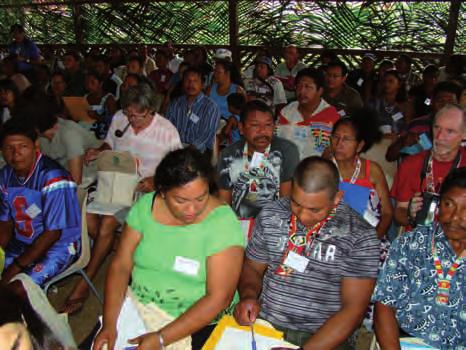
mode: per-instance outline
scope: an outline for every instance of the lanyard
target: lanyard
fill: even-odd
[[[350,182],[352,184],[354,184],[359,176],[361,169],[361,161],[359,157],[356,157],[355,162],[356,162],[356,166],[354,171],[351,177]],[[338,169],[338,164],[335,159],[334,157],[333,160],[334,163],[337,167]],[[340,172],[340,181],[343,181],[343,179]]]
[[[433,158],[432,151],[430,153],[427,160],[424,164],[424,169],[421,173],[421,181],[420,186],[422,186],[422,182],[425,177],[426,183],[426,191],[433,193],[439,193],[436,190],[439,184],[435,186]],[[453,161],[449,173],[453,169],[457,168],[461,161],[461,151],[458,151],[457,155]],[[422,188],[421,191],[422,193]]]
[[[280,275],[285,277],[289,275],[294,269],[284,264],[285,261],[290,251],[292,251],[299,255],[302,255],[304,250],[305,246],[310,246],[315,238],[317,237],[322,227],[335,216],[336,208],[334,208],[326,218],[317,223],[307,232],[305,236],[297,236],[297,218],[295,214],[291,214],[290,221],[290,225],[288,235],[288,242],[287,247],[284,253],[280,264],[275,271],[275,274]]]
[[[265,151],[262,155],[259,165],[254,167],[255,168],[257,167],[263,170],[265,166],[265,162],[269,157],[271,145],[269,144]],[[248,158],[248,146],[246,141],[245,144],[243,151],[243,155],[244,167],[245,172],[249,172],[250,166]],[[254,152],[253,156],[258,153]]]
[[[435,232],[432,237],[432,252],[434,261],[434,265],[436,273],[438,278],[437,283],[438,291],[437,289],[436,304],[445,306],[448,305],[451,282],[457,270],[461,265],[464,260],[462,256],[457,257],[451,266],[446,275],[444,273],[441,262],[437,254],[437,249],[436,251],[435,244],[434,240]]]

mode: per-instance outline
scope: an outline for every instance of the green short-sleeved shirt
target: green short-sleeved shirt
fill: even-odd
[[[206,268],[207,258],[232,246],[245,246],[245,238],[237,218],[229,206],[223,205],[211,211],[201,223],[184,226],[170,226],[161,224],[153,219],[151,210],[154,193],[149,193],[138,200],[128,214],[127,223],[130,227],[142,234],[142,238],[134,253],[134,265],[132,275],[132,288],[136,295],[142,303],[153,302],[174,317],[177,317],[206,294]]]

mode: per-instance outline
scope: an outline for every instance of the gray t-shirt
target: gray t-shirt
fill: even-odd
[[[253,167],[251,156],[247,162],[243,155],[245,143],[243,139],[224,149],[221,153],[218,164],[219,184],[221,189],[232,190],[232,206],[239,218],[248,218],[255,217],[263,206],[279,198],[280,184],[291,180],[294,171],[299,161],[299,152],[296,146],[291,142],[280,137],[274,136],[272,140],[268,157],[262,162],[262,166]],[[251,164],[250,169],[246,170],[246,163]]]
[[[51,141],[44,137],[39,137],[40,146],[42,153],[55,160],[66,169],[68,170],[68,161],[84,154],[87,149],[98,147],[102,143],[95,138],[95,134],[85,129],[75,122],[73,121],[58,118],[58,130]]]
[[[246,249],[247,258],[268,266],[264,276],[262,293],[260,297],[261,308],[260,317],[283,328],[304,331],[313,334],[332,316],[341,309],[341,285],[343,278],[377,278],[380,242],[377,238],[375,229],[368,224],[354,211],[342,202],[338,205],[335,216],[324,225],[315,239],[305,243],[303,255],[310,260],[303,273],[294,270],[287,277],[274,273],[282,261],[288,242],[291,211],[289,198],[283,198],[264,207],[256,219],[251,238]],[[297,236],[305,237],[307,231],[298,221]]]

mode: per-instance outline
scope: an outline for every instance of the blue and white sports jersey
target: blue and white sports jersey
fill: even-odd
[[[62,230],[59,242],[73,242],[80,239],[81,223],[81,216],[77,194],[77,186],[67,171],[50,158],[38,153],[37,159],[31,172],[27,178],[18,178],[12,168],[8,164],[0,170],[0,221],[14,221],[15,239],[26,244],[32,244],[42,232],[50,230]]]

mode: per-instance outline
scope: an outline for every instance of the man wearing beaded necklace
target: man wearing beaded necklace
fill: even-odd
[[[380,243],[372,226],[342,201],[343,193],[338,190],[339,177],[337,168],[331,161],[315,156],[304,159],[298,166],[293,177],[290,198],[283,198],[264,207],[256,219],[251,239],[248,244],[239,286],[240,301],[235,310],[235,318],[241,325],[252,324],[258,317],[267,320],[276,328],[285,333],[285,340],[307,349],[348,349],[346,341],[361,322],[369,302],[377,275]]]
[[[238,126],[244,138],[224,149],[219,157],[218,170],[219,176],[220,198],[232,206],[239,218],[254,218],[265,205],[281,197],[290,195],[291,179],[294,170],[299,161],[299,153],[297,147],[292,142],[273,135],[274,127],[274,122],[271,108],[262,101],[254,100],[247,103],[241,114],[241,120]]]
[[[444,181],[440,193],[440,202],[438,221],[429,226],[418,227],[413,231],[400,236],[392,245],[388,258],[379,276],[373,298],[376,303],[375,310],[375,329],[378,341],[382,349],[400,349],[400,336],[404,333],[421,339],[429,345],[441,349],[466,349],[466,304],[464,298],[466,291],[465,259],[466,255],[466,166],[451,172]]]
[[[428,192],[437,193],[443,181],[447,175],[453,168],[466,166],[466,149],[461,146],[462,139],[466,136],[466,118],[464,109],[461,106],[453,104],[449,104],[438,111],[433,122],[433,146],[432,150],[422,152],[412,156],[406,157],[400,165],[391,190],[391,196],[397,200],[395,211],[395,219],[399,225],[406,226],[414,222],[417,212],[422,208],[422,192]]]

